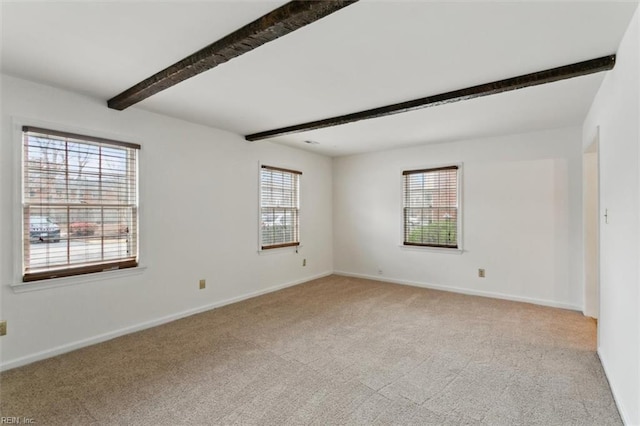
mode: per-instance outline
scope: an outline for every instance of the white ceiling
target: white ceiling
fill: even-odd
[[[362,0],[323,19],[158,94],[132,107],[140,108],[232,131],[242,135],[418,98],[615,53],[638,2],[528,1],[495,2],[479,1],[457,2]],[[11,2],[2,1],[1,72],[95,96],[107,100],[136,83],[279,6],[286,1],[227,1]],[[402,146],[567,126],[581,123],[605,74],[601,73],[521,90],[367,121],[275,138],[271,140],[329,155],[343,155]],[[319,141],[320,145],[305,145],[304,140]]]

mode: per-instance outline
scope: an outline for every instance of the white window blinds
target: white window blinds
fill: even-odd
[[[404,245],[458,248],[458,165],[438,168],[403,171],[404,221]]]
[[[299,245],[299,181],[302,173],[298,171],[262,165],[260,172],[260,234],[261,241],[260,245],[262,249],[268,249]]]
[[[31,127],[23,127],[23,282],[137,266],[138,250],[137,245],[138,223],[137,155],[140,145]]]

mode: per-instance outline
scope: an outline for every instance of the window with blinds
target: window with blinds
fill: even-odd
[[[458,238],[459,202],[458,186],[459,166],[448,166],[438,168],[403,171],[403,189],[404,207],[403,211],[404,231],[404,245],[452,248],[459,248]]]
[[[23,127],[23,282],[89,273],[137,266],[138,252],[138,217],[137,156],[140,145],[31,127]]]
[[[262,250],[299,245],[299,181],[302,173],[298,171],[262,165],[260,172],[260,244]]]

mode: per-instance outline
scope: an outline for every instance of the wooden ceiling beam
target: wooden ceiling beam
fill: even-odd
[[[255,141],[269,138],[345,124],[368,119],[377,118],[439,105],[462,101],[548,83],[613,69],[616,58],[615,54],[607,56],[510,78],[435,95],[357,112],[261,132],[244,136],[247,141]]]
[[[262,45],[292,32],[358,1],[359,0],[340,0],[336,1],[322,0],[296,0],[285,4],[232,33],[185,58],[178,62],[135,85],[107,101],[109,109],[123,110],[136,103],[192,77],[250,51]]]

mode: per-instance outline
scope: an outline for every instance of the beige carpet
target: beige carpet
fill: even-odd
[[[39,424],[115,425],[240,424],[344,424],[595,425],[622,424],[595,350],[595,323],[576,312],[357,279],[332,276],[116,339],[1,374],[1,415],[33,418]]]

